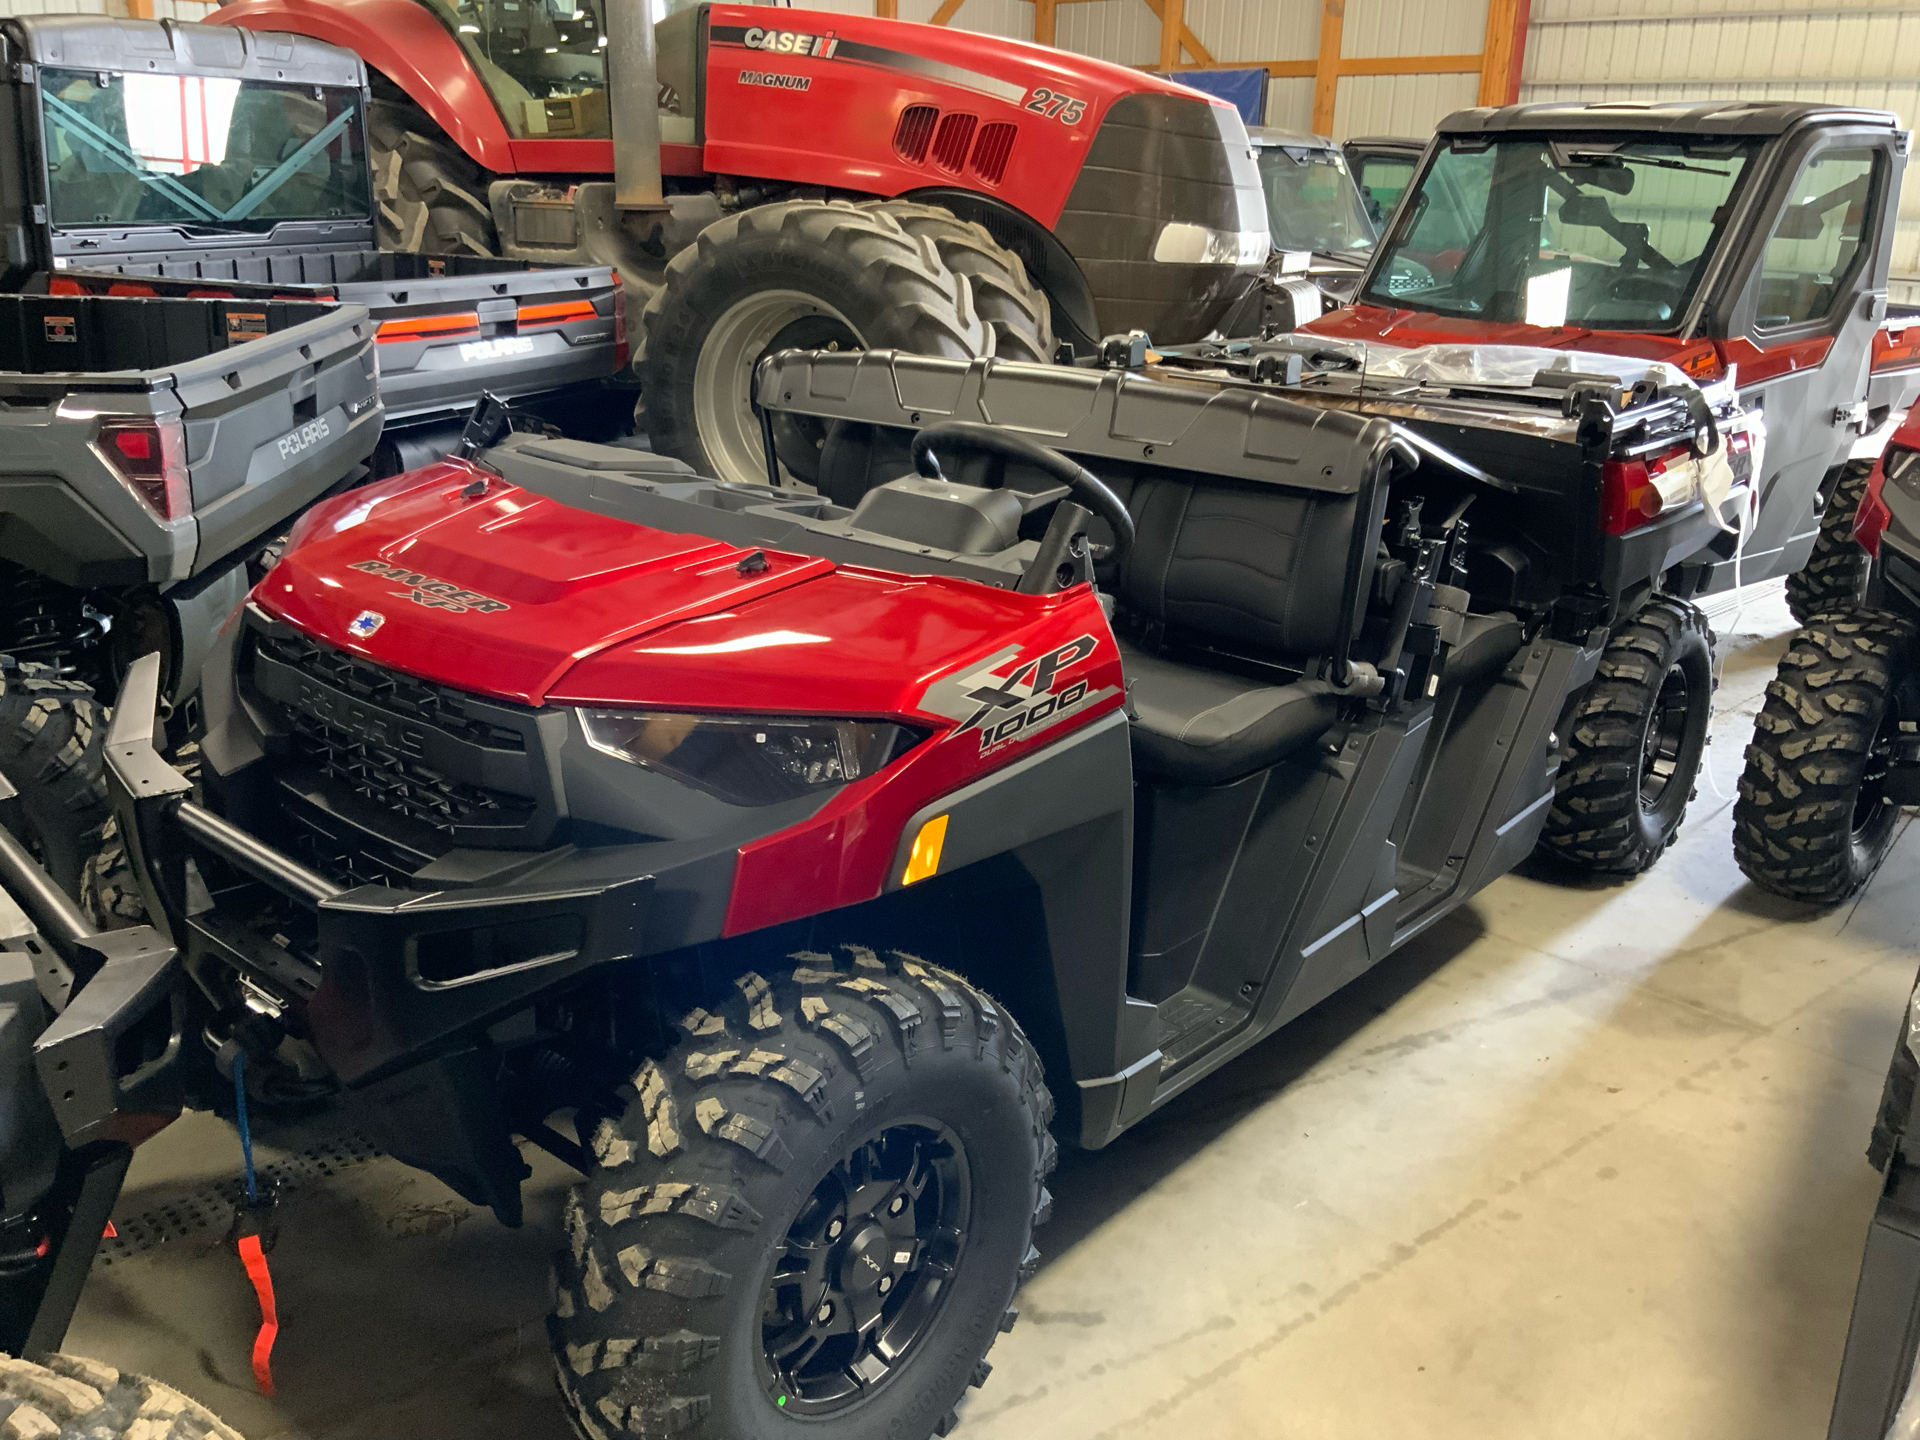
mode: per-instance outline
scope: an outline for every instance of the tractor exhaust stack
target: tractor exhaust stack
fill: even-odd
[[[657,107],[658,81],[650,0],[606,0],[608,93],[614,154],[615,206],[622,211],[667,209],[663,194],[660,155],[661,139]]]

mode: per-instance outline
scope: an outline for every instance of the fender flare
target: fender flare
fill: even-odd
[[[1101,334],[1090,287],[1078,263],[1053,232],[1027,214],[995,198],[975,191],[951,187],[933,187],[908,192],[898,198],[946,208],[963,220],[981,224],[995,240],[1018,256],[1053,304],[1056,335],[1070,342],[1080,354],[1095,354]]]
[[[493,98],[459,42],[417,0],[235,0],[208,17],[208,23],[299,34],[350,49],[420,106],[472,160],[488,171],[509,176],[516,171],[509,134]]]

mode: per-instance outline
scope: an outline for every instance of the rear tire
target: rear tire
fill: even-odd
[[[1592,872],[1627,875],[1639,874],[1654,864],[1680,828],[1705,749],[1713,692],[1712,634],[1704,613],[1691,603],[1654,596],[1611,635],[1596,677],[1573,707],[1554,799],[1539,843],[1548,854]]]
[[[761,355],[778,348],[887,348],[962,359],[994,354],[994,330],[975,308],[972,283],[948,268],[933,240],[909,234],[894,217],[846,202],[801,200],[758,206],[711,224],[667,265],[664,284],[641,315],[645,354],[636,366],[643,389],[637,419],[658,452],[683,460],[701,474],[733,482],[764,483],[767,478],[759,425],[748,402],[753,368]],[[788,463],[803,480],[817,447]],[[781,436],[783,458],[793,450],[791,433]]]
[[[1905,701],[1912,704],[1914,627],[1902,617],[1878,611],[1856,610],[1816,617],[1792,638],[1758,716],[1734,812],[1734,856],[1746,877],[1770,893],[1823,906],[1842,902],[1867,883],[1893,843],[1900,808],[1879,789]]]
[[[1839,467],[1833,479],[1812,552],[1803,567],[1786,579],[1787,606],[1798,624],[1805,625],[1817,615],[1860,604],[1865,600],[1872,560],[1853,537],[1854,522],[1875,462],[1857,459]]]
[[[243,1440],[242,1436],[206,1408],[180,1392],[146,1377],[122,1371],[94,1360],[54,1353],[41,1365],[0,1355],[0,1432],[26,1440],[186,1440]]]
[[[368,138],[374,181],[379,245],[387,250],[490,258],[498,253],[498,240],[487,199],[488,177],[424,112],[409,102],[377,98],[368,107]]]
[[[0,770],[19,794],[0,808],[8,828],[36,856],[63,891],[78,899],[85,862],[99,849],[110,811],[104,778],[105,710],[87,684],[59,678],[52,666],[0,662]]]
[[[590,1141],[600,1168],[568,1198],[568,1247],[556,1257],[552,1334],[559,1385],[578,1430],[592,1440],[669,1435],[699,1440],[760,1440],[810,1426],[819,1440],[876,1440],[947,1433],[960,1396],[986,1378],[985,1351],[1013,1321],[1012,1294],[1035,1260],[1030,1234],[1051,1208],[1044,1183],[1057,1149],[1046,1128],[1053,1109],[1037,1056],[1012,1018],[961,978],[910,957],[843,946],[840,958],[801,953],[793,970],[741,977],[725,1002],[682,1019],[683,1042],[638,1070],[625,1115],[601,1121]]]

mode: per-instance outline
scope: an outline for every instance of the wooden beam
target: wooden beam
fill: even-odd
[[[1399,75],[1482,72],[1483,56],[1479,54],[1437,55],[1346,58],[1340,62],[1341,75]]]
[[[947,25],[965,2],[965,0],[943,0],[929,22],[935,25]]]
[[[1034,7],[1033,28],[1034,42],[1051,46],[1056,44],[1056,6],[1059,0],[1033,0]]]
[[[898,18],[897,8],[899,0],[874,0],[874,13],[877,18],[885,18],[894,19]]]
[[[1183,21],[1179,26],[1180,48],[1192,57],[1194,63],[1201,67],[1218,68],[1219,64]],[[1147,7],[1155,17],[1165,23],[1166,0],[1143,0]],[[1164,65],[1160,68],[1172,68]]]
[[[1515,103],[1518,98],[1526,35],[1530,16],[1530,0],[1489,0],[1478,103],[1482,105],[1495,106]]]
[[[1162,0],[1159,67],[1163,70],[1170,70],[1179,64],[1181,51],[1181,31],[1184,26],[1184,0]]]
[[[1319,134],[1331,134],[1333,127],[1338,84],[1342,68],[1341,53],[1345,0],[1322,0],[1312,119],[1312,130]]]

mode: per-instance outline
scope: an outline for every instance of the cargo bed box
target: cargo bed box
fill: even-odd
[[[354,475],[377,443],[382,424],[371,319],[362,306],[302,301],[244,301],[0,295],[0,557],[75,588],[184,585],[239,555],[328,490]]]
[[[286,299],[335,300],[367,307],[377,327],[383,400],[389,427],[465,415],[483,390],[509,400],[532,399],[581,382],[607,379],[626,363],[621,294],[610,267],[546,267],[522,261],[401,254],[370,250],[209,260],[190,256],[128,265],[115,270],[68,268],[42,281],[51,294],[196,296],[259,300]]]

